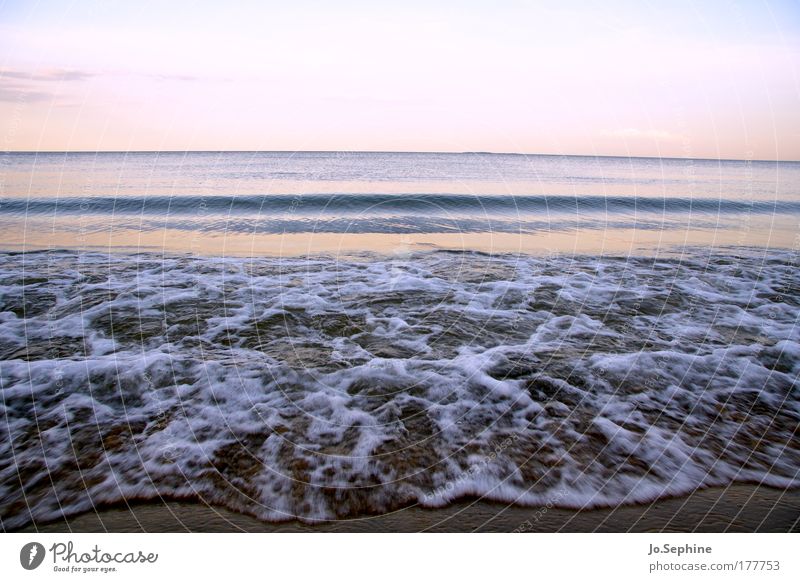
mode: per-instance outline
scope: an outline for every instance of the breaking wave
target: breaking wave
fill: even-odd
[[[130,499],[195,498],[270,520],[327,520],[388,511],[408,505],[441,506],[464,496],[528,505],[549,502],[568,508],[648,501],[705,487],[747,481],[782,487],[799,486],[800,278],[793,253],[755,250],[740,257],[699,254],[677,258],[542,257],[433,252],[395,256],[228,259],[61,252],[0,254],[0,524],[5,530]]]

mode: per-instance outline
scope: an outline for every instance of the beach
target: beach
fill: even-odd
[[[439,510],[407,508],[388,514],[329,523],[309,524],[296,522],[270,523],[199,502],[164,502],[132,503],[127,506],[103,508],[63,520],[27,526],[19,532],[61,533],[140,532],[160,533],[171,532],[261,532],[265,533],[326,532],[358,533],[381,532],[501,532],[530,533],[563,532],[587,533],[596,532],[616,533],[629,532],[800,532],[800,489],[785,490],[745,485],[699,491],[683,497],[659,500],[648,504],[578,511],[547,507],[528,508],[476,501],[464,501]]]
[[[116,532],[139,517],[161,531],[181,526],[170,519],[172,509],[196,530],[240,522],[245,529],[374,528],[387,531],[518,529],[543,507],[531,530],[724,529],[794,529],[800,471],[798,374],[800,366],[798,251],[793,244],[800,209],[794,176],[800,165],[694,161],[693,196],[686,189],[683,161],[436,154],[194,154],[44,155],[29,191],[0,205],[0,249],[0,529],[10,532],[66,519],[90,530],[95,507]],[[12,155],[11,184],[24,184],[32,156]],[[90,168],[93,181],[83,196],[80,187]],[[723,183],[728,197],[712,196]],[[135,501],[134,513],[119,509]]]
[[[430,251],[398,257],[364,254],[347,257],[235,258],[57,252],[0,255],[0,272],[6,309],[0,328],[4,419],[0,489],[2,528],[10,530],[126,501],[199,496],[211,503],[270,522],[343,520],[366,514],[389,514],[412,505],[440,509],[466,497],[524,506],[569,509],[623,505],[687,495],[697,489],[757,482],[783,489],[798,486],[796,274],[794,253],[756,250],[736,256],[698,253],[676,257],[545,257]]]
[[[800,2],[343,2],[10,2],[0,2],[0,468],[0,535],[0,569],[8,578],[112,575],[118,580],[269,576],[339,581],[428,578],[485,581],[531,577],[590,581],[745,577],[796,580],[796,535],[800,528]]]

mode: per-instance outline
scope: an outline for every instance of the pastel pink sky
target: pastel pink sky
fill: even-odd
[[[397,3],[241,2],[231,6],[206,2],[13,2],[0,3],[0,137],[3,150],[332,150],[469,151],[800,160],[800,11],[796,2],[601,2]]]

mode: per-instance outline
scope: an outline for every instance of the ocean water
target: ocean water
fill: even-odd
[[[800,212],[800,163],[466,154],[305,153],[208,153],[1,154],[0,246],[7,248],[64,248],[196,252],[219,255],[277,255],[371,249],[410,250],[437,248],[498,252],[643,252],[689,244],[794,246]]]
[[[799,164],[436,154],[7,154],[3,157],[0,251],[0,525],[5,530],[126,500],[199,499],[270,520],[335,520],[419,505],[437,508],[465,496],[530,506],[591,507],[640,502],[738,482],[800,487],[800,374]]]

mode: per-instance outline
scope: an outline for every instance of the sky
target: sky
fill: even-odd
[[[420,1],[260,2],[166,2],[107,0],[67,1],[0,1],[0,151],[259,150],[468,151],[711,158],[800,160],[800,2],[751,0],[527,2]]]

